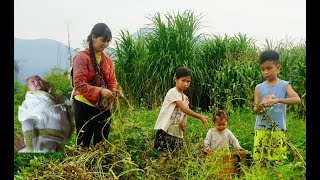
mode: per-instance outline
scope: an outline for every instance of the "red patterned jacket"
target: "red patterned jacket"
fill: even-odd
[[[102,89],[101,87],[89,85],[88,82],[92,81],[95,75],[95,71],[92,64],[89,53],[89,49],[85,49],[77,54],[73,59],[73,75],[74,91],[75,89],[74,95],[78,95],[80,94],[84,96],[89,102],[98,107],[101,97],[100,92]],[[115,73],[115,69],[111,58],[107,56],[103,53],[101,53],[101,59],[100,66],[103,79],[108,89],[114,92],[117,86],[117,81]]]

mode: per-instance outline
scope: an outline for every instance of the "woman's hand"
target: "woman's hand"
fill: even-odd
[[[122,89],[117,89],[116,88],[115,93],[116,98],[124,98],[124,95]]]
[[[100,92],[101,96],[107,99],[113,98],[114,97],[112,91],[111,91],[108,89],[103,88]]]

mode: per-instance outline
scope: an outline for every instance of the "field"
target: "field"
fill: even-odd
[[[27,154],[15,153],[14,164],[14,173],[15,179],[213,179],[217,177],[220,165],[202,153],[203,141],[208,130],[197,119],[189,117],[187,130],[184,136],[184,145],[176,158],[170,159],[166,166],[160,168],[158,160],[159,152],[153,149],[153,145],[155,134],[154,126],[162,102],[167,90],[174,86],[172,78],[176,68],[183,66],[190,68],[193,72],[193,78],[190,88],[185,92],[191,100],[191,109],[212,118],[212,112],[222,108],[227,110],[230,114],[229,128],[239,140],[241,146],[248,150],[247,163],[238,165],[240,172],[232,179],[306,179],[306,88],[306,49],[305,42],[298,44],[293,44],[289,42],[274,42],[266,41],[265,47],[257,47],[252,39],[240,34],[231,37],[215,35],[210,36],[196,35],[197,30],[200,26],[200,19],[191,12],[186,11],[182,14],[174,15],[167,14],[163,17],[159,14],[151,18],[151,33],[142,35],[135,39],[123,30],[121,38],[116,40],[116,47],[110,56],[116,59],[115,66],[118,80],[124,91],[126,97],[119,100],[113,110],[112,120],[112,128],[108,141],[98,146],[85,150],[75,146],[76,132],[59,152],[51,154]],[[271,48],[276,50],[280,53],[281,69],[279,78],[289,81],[302,100],[302,104],[287,106],[287,143],[289,147],[287,160],[281,164],[267,164],[267,167],[261,167],[259,163],[252,163],[253,138],[255,118],[253,111],[254,88],[258,83],[263,82],[257,60],[261,50]],[[45,75],[44,79],[51,83],[58,94],[69,97],[72,89],[68,76],[68,72],[58,68],[54,68]],[[26,87],[15,80],[14,89],[14,121],[15,141],[23,138],[20,124],[17,115],[18,107],[24,99]],[[211,119],[209,126],[213,127]]]
[[[182,177],[184,179],[194,179],[198,177],[201,179],[207,179],[215,174],[217,167],[204,156],[202,152],[203,142],[207,129],[195,118],[188,119],[188,128],[185,134],[185,145],[176,159],[171,159],[166,167],[162,168],[158,166],[158,152],[153,149],[153,144],[155,133],[153,128],[159,109],[150,111],[141,109],[129,111],[123,110],[114,113],[112,129],[109,139],[110,143],[85,151],[78,150],[75,146],[75,132],[72,139],[66,145],[62,153],[48,154],[15,154],[15,171],[17,179],[33,178],[33,177],[53,179],[67,179],[71,178],[88,176],[94,179],[105,179],[106,176],[112,179],[122,178],[127,179],[178,179]],[[266,168],[262,168],[257,165],[251,164],[251,153],[247,156],[249,166],[241,166],[243,173],[239,178],[242,179],[275,179],[301,179],[305,178],[306,136],[306,125],[304,120],[295,117],[293,113],[288,114],[288,139],[297,149],[290,149],[289,157],[287,161],[282,165]],[[253,128],[255,120],[255,116],[250,112],[237,109],[230,117],[230,129],[238,139],[242,147],[252,152],[253,142]],[[209,112],[207,115],[212,116]]]

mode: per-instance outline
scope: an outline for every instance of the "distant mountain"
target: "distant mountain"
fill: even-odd
[[[47,39],[36,39],[32,40],[26,39],[14,38],[14,75],[15,79],[25,83],[26,78],[32,75],[38,75],[42,76],[53,68],[58,67],[64,69],[70,69],[69,54],[69,50],[68,46],[62,43],[55,40]],[[132,34],[133,39],[136,40],[140,36],[145,36],[150,33],[154,33],[152,28],[140,28],[137,32]],[[105,53],[112,57],[113,60],[117,60],[115,49],[111,48],[106,48]],[[71,55],[73,58],[76,54],[76,50],[70,47]]]
[[[69,69],[70,65],[69,59],[70,55],[68,46],[64,44],[54,40],[46,39],[42,39],[28,40],[24,39],[14,38],[14,75],[15,79],[24,82],[26,78],[32,75],[38,75],[43,76],[46,72],[50,71],[54,67],[58,67],[64,69]],[[70,48],[72,58],[76,54],[75,50],[72,48]]]
[[[135,40],[137,40],[139,36],[144,37],[149,34],[150,34],[154,33],[154,29],[153,28],[149,28],[147,27],[145,28],[141,28],[136,32],[132,34],[132,38]]]

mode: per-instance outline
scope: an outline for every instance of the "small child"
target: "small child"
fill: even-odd
[[[170,152],[175,156],[178,149],[182,147],[183,133],[186,129],[187,121],[187,114],[199,119],[206,127],[208,126],[207,117],[199,114],[189,109],[189,101],[187,96],[183,93],[190,85],[192,77],[192,73],[188,68],[182,67],[183,68],[178,68],[174,76],[174,79],[176,86],[172,88],[167,92],[155,125],[154,129],[158,130],[157,131],[155,139],[154,148],[160,151],[160,165],[164,165]]]
[[[228,123],[228,116],[227,112],[223,110],[219,110],[213,114],[213,121],[215,125],[215,127],[210,129],[207,133],[206,137],[204,141],[204,152],[207,156],[212,150],[220,150],[229,149],[229,144],[232,144],[235,149],[239,151],[245,150],[240,146],[240,145],[237,139],[233,134],[227,127]]]
[[[49,88],[46,82],[37,75],[27,78],[27,84],[28,91],[26,92],[25,99],[20,107],[19,105],[18,116],[20,123],[21,121],[24,138],[25,148],[20,150],[19,152],[56,152],[57,148],[68,139],[70,138],[71,134],[71,124],[70,120],[72,117],[72,113],[67,111],[66,104],[62,104],[67,102],[68,100],[62,96],[55,97],[54,95],[49,93]]]

